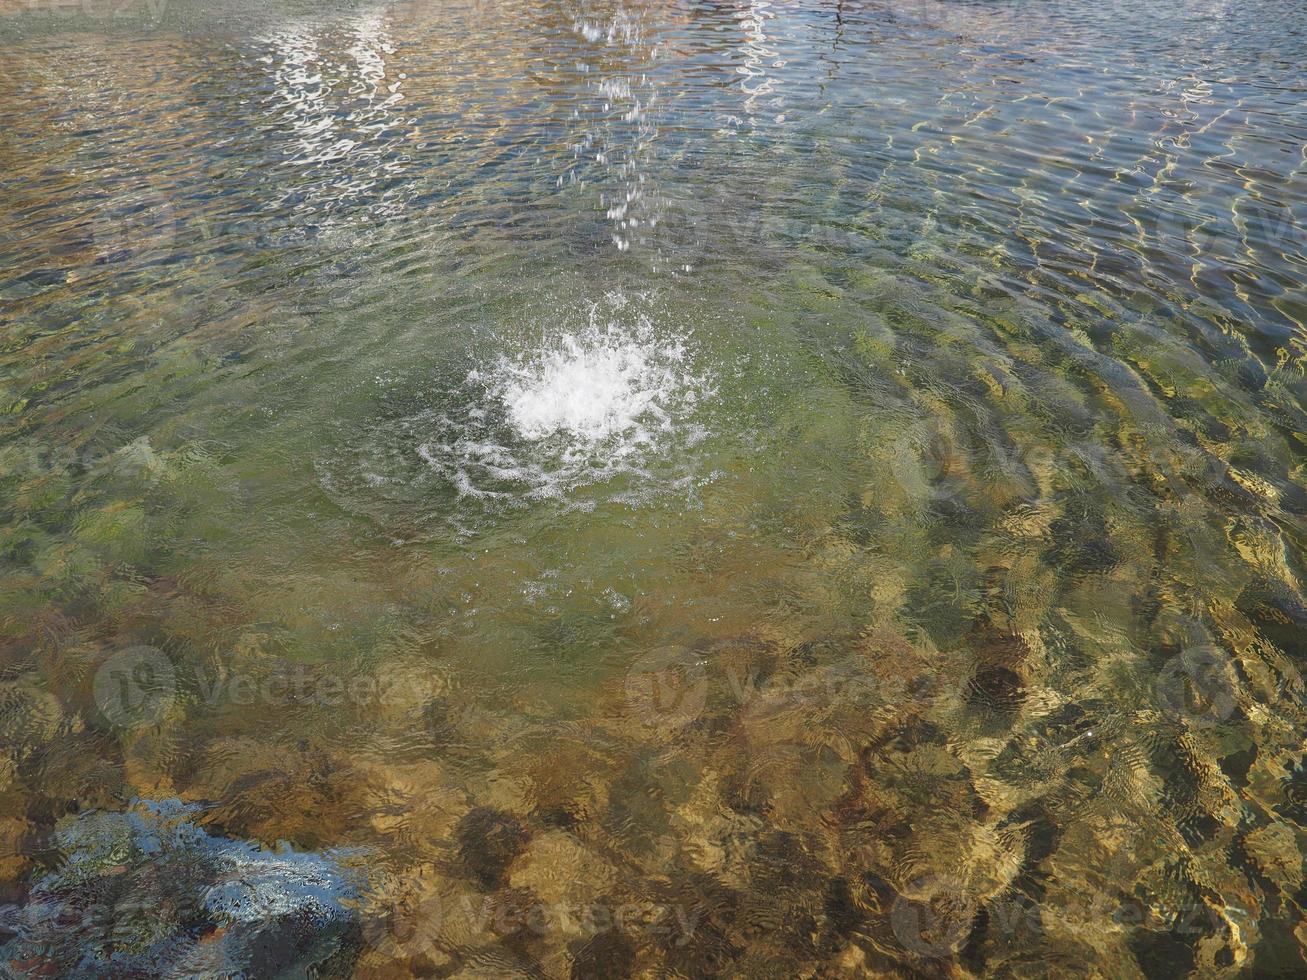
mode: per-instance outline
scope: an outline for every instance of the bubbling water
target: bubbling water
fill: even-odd
[[[493,530],[511,515],[550,517],[561,513],[586,512],[608,503],[637,508],[664,499],[692,505],[699,489],[716,480],[717,440],[735,430],[724,418],[732,401],[722,394],[739,365],[702,346],[693,333],[667,325],[673,320],[646,295],[605,294],[584,313],[542,313],[520,327],[500,324],[491,335],[476,329],[460,332],[405,379],[389,378],[369,420],[352,419],[314,462],[321,488],[338,506],[374,521],[397,541],[446,536],[451,528],[460,539]]]
[[[679,399],[695,401],[695,387],[683,385],[684,344],[676,343],[659,348],[612,330],[598,338],[564,334],[558,347],[532,359],[515,362],[502,357],[497,372],[488,381],[489,389],[501,399],[515,428],[523,438],[537,440],[564,432],[582,445],[618,438],[613,448],[622,455],[651,440],[647,425],[664,428],[670,422],[669,409]]]
[[[436,436],[418,447],[418,453],[438,476],[450,482],[461,496],[511,506],[550,497],[589,508],[597,501],[592,493],[581,501],[569,499],[573,491],[612,484],[611,499],[633,501],[694,482],[681,452],[706,437],[699,408],[716,393],[707,371],[698,368],[689,337],[657,330],[646,317],[631,323],[607,322],[595,306],[584,329],[551,332],[531,351],[500,355],[493,364],[470,370],[450,408],[435,421]]]

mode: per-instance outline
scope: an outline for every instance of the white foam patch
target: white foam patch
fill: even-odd
[[[664,426],[669,420],[668,410],[679,400],[694,400],[696,393],[683,374],[684,346],[679,344],[656,348],[637,339],[611,334],[596,339],[570,334],[562,336],[558,348],[525,362],[500,361],[499,376],[491,381],[491,389],[502,401],[514,426],[525,439],[541,439],[563,431],[581,442],[593,443],[625,435],[614,448],[620,451],[647,439],[646,425]]]
[[[682,472],[684,450],[702,440],[706,433],[698,417],[701,404],[715,393],[708,374],[695,368],[692,345],[686,337],[658,330],[645,318],[631,324],[602,322],[596,307],[586,328],[551,334],[533,351],[501,356],[492,364],[469,372],[463,387],[464,410],[438,418],[435,436],[417,449],[423,460],[465,496],[511,504],[546,498],[566,499],[575,490],[619,481],[611,499],[628,499],[682,486],[691,475]],[[594,506],[591,494],[579,505]]]

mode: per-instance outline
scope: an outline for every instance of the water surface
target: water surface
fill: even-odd
[[[1305,633],[1307,82],[1301,69],[1307,10],[1298,0],[755,2],[157,2],[61,4],[6,5],[0,66],[0,336],[0,871],[4,901],[22,906],[39,877],[61,866],[70,813],[181,798],[208,835],[339,855],[358,877],[359,936],[340,969],[360,976],[887,975],[1294,976],[1307,970]]]

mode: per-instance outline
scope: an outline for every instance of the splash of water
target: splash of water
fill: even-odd
[[[563,334],[555,348],[516,362],[503,357],[488,386],[503,402],[511,422],[522,437],[535,440],[563,432],[582,444],[592,444],[617,437],[615,451],[623,454],[650,440],[649,426],[666,427],[670,421],[669,410],[678,399],[694,401],[695,390],[684,385],[685,346],[680,340],[658,347],[611,329],[600,335]]]
[[[690,338],[658,330],[643,316],[633,324],[604,319],[607,312],[596,305],[585,328],[552,333],[533,350],[499,357],[493,364],[469,371],[458,402],[462,407],[440,416],[436,428],[441,434],[418,447],[419,455],[436,473],[454,485],[461,496],[513,505],[543,498],[566,499],[572,491],[619,481],[623,489],[612,494],[614,500],[654,494],[681,485],[689,475],[666,470],[681,465],[679,451],[702,440],[706,432],[697,418],[700,405],[715,393],[707,373],[696,368]]]
[[[659,133],[654,107],[659,103],[659,85],[650,74],[659,59],[658,43],[646,39],[641,18],[620,8],[603,23],[578,16],[573,27],[596,50],[594,59],[581,62],[581,70],[588,77],[593,70],[597,77],[587,83],[592,95],[583,99],[575,115],[581,128],[574,146],[577,162],[558,178],[558,184],[578,182],[578,174],[591,172],[601,185],[599,200],[611,225],[610,239],[619,252],[625,252],[658,224],[663,207],[649,176],[650,162]],[[599,170],[590,172],[581,158],[592,157]],[[614,51],[620,53],[619,68],[614,69],[609,61]]]

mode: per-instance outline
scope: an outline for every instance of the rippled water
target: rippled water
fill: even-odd
[[[326,918],[310,955],[325,974],[362,976],[889,975],[1297,976],[1307,972],[1307,694],[1304,690],[1307,304],[1307,6],[1297,0],[888,0],[884,2],[252,2],[19,0],[0,5],[0,509],[0,972],[106,976],[168,968],[195,975],[269,975],[286,963],[233,940],[298,902],[310,871]],[[216,900],[166,915],[177,853],[121,839],[81,852],[93,812],[259,869],[253,905],[226,905],[241,873],[222,863]],[[203,829],[149,830],[161,812]],[[296,891],[266,897],[284,864]]]

